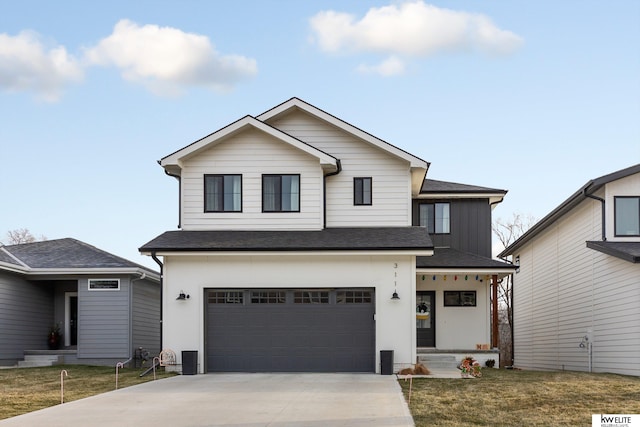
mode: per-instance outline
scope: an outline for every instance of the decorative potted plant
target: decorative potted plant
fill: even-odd
[[[50,350],[55,350],[60,348],[62,336],[60,332],[60,325],[57,323],[50,327],[47,344]]]
[[[470,378],[474,377],[478,378],[482,376],[480,364],[471,356],[466,356],[462,361],[458,368],[461,370],[461,378]]]

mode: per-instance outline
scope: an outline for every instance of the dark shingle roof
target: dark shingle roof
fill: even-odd
[[[618,258],[634,263],[640,263],[640,241],[636,242],[621,242],[599,241],[587,241],[586,243],[587,247]]]
[[[428,250],[434,248],[431,240],[424,227],[387,227],[383,228],[334,228],[317,231],[168,231],[147,243],[140,248],[140,252],[181,251],[309,251],[362,250]]]
[[[421,256],[417,257],[417,268],[454,268],[477,269],[499,269],[512,270],[516,268],[511,264],[475,254],[463,252],[450,248],[434,248],[434,256]]]
[[[0,246],[0,262],[3,262],[8,264],[19,265],[17,266],[21,265],[13,258],[3,250],[4,246]]]
[[[506,194],[507,190],[489,188],[485,187],[442,181],[429,179],[425,179],[421,189],[421,193],[502,193]]]
[[[99,249],[83,242],[70,238],[59,239],[4,246],[3,248],[32,269],[46,269],[50,268],[61,269],[74,269],[85,268],[89,269],[128,268],[139,268],[150,272],[154,271],[145,267]]]

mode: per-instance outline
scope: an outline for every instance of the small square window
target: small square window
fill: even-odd
[[[450,203],[424,203],[419,205],[419,225],[427,228],[427,232],[430,234],[450,234]]]
[[[615,235],[617,237],[632,236],[640,236],[640,197],[628,197],[614,197]]]
[[[205,212],[241,212],[242,208],[242,175],[213,175],[209,174],[204,176],[204,198]]]
[[[354,205],[372,205],[372,177],[355,177],[354,180]]]
[[[263,212],[300,212],[300,175],[263,175],[262,180],[262,192]]]

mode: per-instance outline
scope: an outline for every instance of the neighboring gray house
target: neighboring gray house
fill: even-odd
[[[640,241],[640,163],[589,181],[582,187],[501,253],[501,257],[511,257],[519,268],[514,275],[513,288],[514,343],[514,366],[528,369],[592,371],[640,376]]]
[[[59,362],[97,365],[109,365],[128,360],[137,348],[142,347],[154,355],[160,351],[160,277],[157,272],[74,239],[61,239],[6,246],[0,246],[0,365],[14,365],[28,355],[55,355]],[[57,349],[49,349],[49,337],[52,327],[58,327],[62,336]]]

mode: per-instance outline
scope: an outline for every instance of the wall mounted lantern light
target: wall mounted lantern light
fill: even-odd
[[[190,298],[190,296],[189,294],[185,294],[184,291],[181,290],[176,300],[185,300]]]
[[[392,295],[391,300],[399,300],[400,298],[397,292],[397,290],[394,290],[393,294]]]

